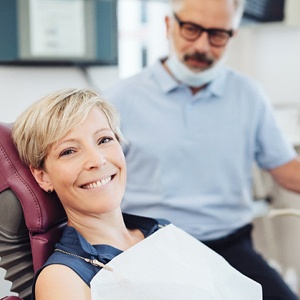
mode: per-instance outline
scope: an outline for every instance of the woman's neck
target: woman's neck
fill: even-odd
[[[68,217],[68,225],[74,227],[89,243],[93,245],[100,244],[106,244],[114,247],[124,251],[137,243],[145,238],[143,234],[139,229],[127,229],[123,219],[122,211],[118,210],[108,213],[97,216],[81,216],[77,219],[73,217]],[[78,219],[81,222],[77,222]]]

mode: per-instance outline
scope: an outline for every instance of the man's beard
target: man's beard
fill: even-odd
[[[186,62],[191,59],[191,60],[195,60],[195,61],[206,64],[208,69],[212,64],[213,64],[215,60],[211,57],[204,53],[195,52],[191,54],[184,54],[183,59],[184,62]],[[196,67],[192,69],[197,69]]]

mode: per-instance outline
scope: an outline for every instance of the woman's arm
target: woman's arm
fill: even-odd
[[[54,264],[55,265],[50,265],[43,269],[37,279],[35,291],[36,300],[65,300],[69,299],[76,300],[91,300],[91,294],[89,286],[71,269],[67,266]]]

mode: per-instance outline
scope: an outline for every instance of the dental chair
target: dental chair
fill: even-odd
[[[31,299],[31,290],[34,274],[44,263],[53,251],[55,243],[59,240],[63,229],[66,224],[66,216],[63,208],[55,193],[48,194],[39,187],[31,173],[28,167],[23,164],[19,158],[17,151],[11,139],[11,130],[12,124],[0,123],[0,267],[6,270],[6,274],[5,279],[13,283],[10,291],[17,293],[19,296],[8,296],[2,299],[9,300],[27,300]]]

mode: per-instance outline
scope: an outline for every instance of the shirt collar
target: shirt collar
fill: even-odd
[[[176,89],[183,86],[183,85],[176,81],[167,71],[164,67],[163,64],[164,59],[159,59],[154,65],[152,69],[152,75],[154,79],[160,87],[163,93],[167,94]],[[226,77],[227,67],[224,66],[221,71],[221,75],[209,84],[204,89],[199,92],[200,93],[204,92],[213,96],[220,97],[225,93],[226,83]]]
[[[164,59],[158,59],[152,68],[152,74],[153,78],[161,89],[163,93],[167,94],[168,93],[180,86],[182,85],[176,81],[167,71],[163,65],[163,63]]]

